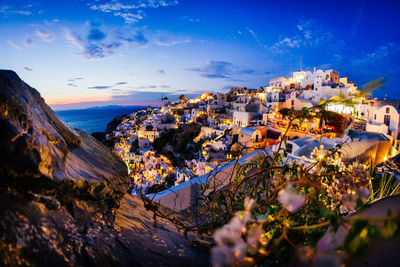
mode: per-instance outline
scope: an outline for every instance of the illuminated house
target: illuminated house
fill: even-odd
[[[230,90],[230,94],[238,95],[245,94],[247,90],[247,88],[245,87],[231,87]]]
[[[269,92],[266,93],[265,104],[265,106],[271,110],[271,111],[275,111],[281,109],[283,104],[286,100],[286,96],[284,92],[282,90],[278,89],[274,89],[273,91]]]
[[[370,110],[370,116],[366,128],[367,132],[368,131],[386,134],[396,139],[399,131],[400,114],[400,110],[392,105],[385,105],[377,108],[371,107]]]
[[[257,128],[259,129],[245,127],[241,128],[238,134],[238,141],[241,145],[250,150],[247,152],[250,152],[254,150],[264,148],[265,146],[265,139],[267,131],[266,128]]]
[[[259,120],[262,121],[262,114],[257,112],[246,112],[234,111],[233,114],[233,121],[232,123],[234,126],[245,127],[249,126]]]
[[[390,140],[384,134],[378,133],[352,130],[348,130],[344,138],[337,138],[331,139],[323,137],[321,138],[314,138],[310,136],[305,136],[301,138],[287,141],[286,145],[282,143],[282,148],[285,148],[288,154],[298,157],[304,157],[312,160],[311,155],[314,149],[319,148],[321,144],[325,149],[329,148],[333,148],[338,144],[343,144],[341,150],[341,160],[346,163],[351,163],[357,161],[365,164],[371,162],[374,166],[386,160],[389,156],[391,147]],[[277,144],[272,147],[275,152],[278,149],[279,145]],[[350,136],[352,136],[353,140],[351,140]]]
[[[167,107],[169,104],[169,99],[166,97],[165,96],[162,100],[163,107]]]
[[[176,185],[180,184],[190,180],[190,178],[194,176],[194,174],[187,168],[182,169],[182,170],[179,168],[175,168],[176,179],[175,184]]]
[[[159,137],[159,133],[157,130],[157,128],[151,125],[144,125],[146,126],[142,126],[138,131],[138,136],[139,138],[143,138],[147,139],[152,142],[157,138]]]
[[[297,110],[301,110],[304,108],[309,108],[313,106],[311,102],[311,101],[299,98],[297,98],[296,93],[294,90],[290,95],[290,98],[286,99],[286,101],[282,103],[281,108],[287,108]]]
[[[235,111],[239,111],[244,112],[247,104],[250,102],[250,97],[247,95],[238,95],[236,99],[232,105],[232,109]]]
[[[285,102],[287,98],[278,94],[286,93],[290,91],[298,91],[297,98],[310,101],[315,105],[322,99],[327,100],[333,96],[343,95],[344,98],[349,99],[356,95],[358,88],[354,83],[350,82],[348,78],[340,78],[339,74],[340,73],[333,69],[327,70],[314,69],[314,71],[305,71],[293,72],[291,78],[278,77],[269,81],[269,86],[265,87],[266,99],[266,106],[274,110],[281,108],[282,104],[279,102]]]

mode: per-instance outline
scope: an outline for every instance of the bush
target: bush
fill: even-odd
[[[190,217],[187,222],[176,222],[177,227],[185,232],[192,231],[213,236],[216,244],[212,249],[212,262],[216,265],[250,265],[265,264],[267,260],[281,265],[287,263],[293,255],[292,250],[298,249],[304,260],[317,265],[330,261],[340,265],[341,257],[344,253],[351,255],[363,252],[372,238],[391,239],[400,231],[400,217],[396,215],[380,218],[386,227],[379,229],[364,218],[345,216],[367,206],[371,198],[370,193],[374,172],[364,165],[356,162],[346,166],[341,160],[341,146],[325,149],[322,146],[313,150],[312,161],[290,161],[283,145],[286,141],[286,135],[284,135],[276,153],[266,152],[259,155],[254,159],[241,165],[237,162],[231,173],[224,172],[218,179],[224,179],[224,186],[219,186],[216,174],[209,177],[209,182],[202,184],[194,206],[190,207]],[[288,110],[289,126],[301,116],[307,115],[306,111],[298,113]],[[350,229],[346,239],[336,240],[336,232],[345,226]],[[169,217],[154,208],[155,216]],[[390,182],[391,187],[397,186]],[[375,188],[373,192],[380,191]],[[152,201],[144,199],[147,203]]]

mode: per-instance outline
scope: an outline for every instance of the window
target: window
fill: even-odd
[[[294,100],[291,100],[291,105],[294,106]]]
[[[386,109],[386,113],[389,113],[390,112],[390,108],[388,106]]]
[[[374,114],[374,120],[376,120],[376,114]]]

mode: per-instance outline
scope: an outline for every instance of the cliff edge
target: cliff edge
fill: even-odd
[[[161,220],[156,228],[151,221],[152,214],[146,211],[138,198],[125,194],[128,186],[126,165],[107,148],[94,138],[81,131],[72,129],[59,120],[37,91],[22,81],[14,71],[0,70],[0,261],[0,265],[13,266],[19,265],[26,266],[58,265],[63,266],[121,266],[144,265],[148,266],[165,265],[202,265],[208,263],[208,256],[192,249],[189,242],[166,221]]]

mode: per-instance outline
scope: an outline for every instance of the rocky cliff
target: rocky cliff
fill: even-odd
[[[198,265],[207,264],[208,256],[192,249],[189,242],[167,222],[161,220],[156,228],[151,219],[152,214],[146,211],[138,199],[131,196],[124,196],[127,189],[127,171],[124,163],[99,142],[82,131],[72,129],[62,123],[36,90],[27,85],[12,71],[0,70],[0,265],[38,265],[82,266],[175,265]]]

